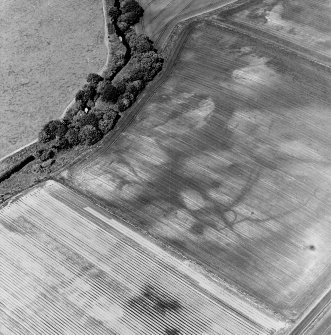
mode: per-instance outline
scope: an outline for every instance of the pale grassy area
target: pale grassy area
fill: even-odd
[[[286,326],[284,322],[260,310],[246,299],[198,273],[183,260],[177,259],[139,233],[133,231],[104,211],[60,184],[49,182],[44,185],[35,188],[0,211],[0,274],[1,316],[0,331],[5,334],[62,334],[73,335],[90,334],[107,335],[111,334],[126,335],[154,334],[165,335],[167,329],[177,330],[181,334],[204,335],[270,335]],[[152,299],[143,294],[148,285],[165,302],[176,302],[177,308],[165,310]]]
[[[42,125],[52,118],[60,117],[64,109],[72,99],[75,93],[85,81],[86,75],[90,72],[99,72],[106,60],[106,49],[103,38],[104,34],[104,21],[101,0],[69,0],[65,1],[53,0],[44,1],[38,0],[21,1],[17,0],[8,0],[0,2],[0,89],[1,93],[0,104],[0,158],[36,138],[38,131]]]
[[[329,283],[327,279],[331,270],[330,256],[331,178],[331,101],[330,97],[331,75],[300,58],[269,47],[258,41],[214,25],[194,25],[170,74],[141,109],[137,117],[115,142],[105,146],[85,161],[70,170],[66,177],[77,187],[99,198],[112,209],[144,230],[227,280],[289,318],[298,319],[323,295]]]

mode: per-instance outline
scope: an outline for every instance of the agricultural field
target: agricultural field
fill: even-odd
[[[204,0],[203,2],[200,0],[140,0],[139,2],[144,9],[145,10],[142,22],[137,25],[136,28],[138,32],[146,34],[155,41],[157,46],[161,47],[170,33],[177,23],[189,17],[199,15],[205,12],[214,10],[222,6],[223,6],[236,1],[232,0]]]
[[[35,139],[41,126],[51,119],[60,117],[64,110],[84,81],[88,72],[98,72],[105,63],[107,54],[104,42],[104,19],[101,0],[94,1],[86,0],[79,1],[73,0],[62,1],[56,0],[43,1],[39,0],[20,1],[16,0],[7,0],[0,3],[0,57],[1,61],[0,80],[1,97],[0,102],[1,117],[0,132],[0,158],[28,143]]]
[[[231,335],[235,334],[256,335],[274,334],[284,323],[267,315],[223,288],[215,295],[203,291],[196,279],[189,276],[190,269],[139,234],[129,229],[107,213],[60,184],[50,181],[31,190],[0,210],[0,292],[1,296],[0,313],[0,334],[50,334],[138,335],[142,334],[169,335],[189,334],[196,335]],[[230,307],[223,301],[219,297],[231,302]],[[213,286],[204,278],[207,287]],[[235,309],[236,303],[240,310]]]
[[[177,46],[178,56],[166,69],[166,75],[153,85],[153,94],[141,101],[123,122],[119,134],[85,160],[62,173],[63,180],[100,201],[110,210],[158,240],[171,250],[175,250],[231,284],[289,320],[297,320],[329,290],[331,239],[330,217],[331,213],[331,96],[331,73],[295,55],[216,24],[200,23],[189,25],[179,38]]]
[[[330,61],[331,55],[331,2],[327,0],[264,0],[258,2],[254,5],[249,5],[244,9],[234,14],[231,19],[236,22],[240,22],[253,27],[273,34],[284,39],[305,47],[328,57]]]

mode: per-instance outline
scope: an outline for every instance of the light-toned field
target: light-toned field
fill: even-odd
[[[176,259],[141,235],[127,228],[107,213],[61,185],[51,181],[45,185],[35,188],[0,210],[0,334],[39,335],[65,334],[70,335],[92,334],[103,335],[115,334],[122,335],[181,335],[235,335],[259,335],[272,334],[285,324],[263,313],[223,287],[214,295],[202,288],[197,278],[188,265]],[[208,285],[209,280],[205,278],[201,282],[208,288],[215,284]]]
[[[245,10],[240,11],[231,18],[237,22],[242,22],[258,29],[272,33],[284,39],[305,47],[331,58],[331,2],[327,0],[263,0],[252,6],[248,6]]]
[[[113,143],[103,147],[89,158],[63,174],[74,186],[107,204],[108,208],[154,236],[168,246],[177,250],[222,277],[290,319],[298,319],[327,290],[330,280],[331,227],[329,223],[331,215],[331,99],[330,94],[331,74],[289,53],[264,45],[258,41],[214,25],[202,24],[186,28],[191,30],[170,75],[141,108],[136,118]]]
[[[161,47],[170,33],[177,23],[189,17],[198,15],[213,10],[230,3],[235,2],[234,0],[203,0],[205,1],[197,0],[139,0],[139,2],[145,11],[142,21],[137,26],[137,31],[144,33],[151,37],[158,47]]]
[[[39,130],[44,123],[51,119],[60,117],[64,109],[73,98],[75,93],[81,86],[89,72],[98,72],[105,63],[107,54],[103,39],[104,33],[104,22],[101,0],[69,0],[65,1],[53,0],[46,1],[36,0],[21,1],[17,0],[7,0],[0,3],[0,87],[1,94],[0,105],[0,158],[35,139]]]

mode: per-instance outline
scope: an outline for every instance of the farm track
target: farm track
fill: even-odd
[[[124,226],[105,211],[95,206],[88,200],[84,199],[58,183],[50,181],[47,184],[30,191],[0,210],[0,226],[2,241],[0,249],[1,267],[0,277],[6,291],[3,297],[0,313],[6,316],[5,330],[10,329],[16,334],[18,327],[25,328],[25,334],[56,334],[59,329],[68,331],[72,334],[91,334],[95,331],[87,321],[83,322],[83,318],[94,315],[91,307],[83,307],[84,300],[90,306],[106,304],[102,308],[109,309],[108,298],[120,309],[126,309],[125,316],[121,318],[126,328],[136,335],[137,327],[141,322],[139,334],[163,334],[162,330],[170,321],[172,326],[182,330],[186,334],[233,334],[238,332],[247,335],[260,335],[273,334],[275,330],[284,327],[284,323],[271,318],[232,293],[223,289],[204,278],[141,235]],[[169,295],[180,302],[180,312],[172,313],[170,317],[151,309],[146,316],[143,312],[138,314],[133,305],[128,304],[143,287],[144,283],[152,286],[163,295]],[[97,330],[97,334],[108,334],[116,319]],[[29,310],[22,308],[13,308],[23,303],[29,304]],[[216,290],[216,294],[208,291],[212,286]],[[21,280],[23,273],[26,279],[22,284]],[[66,315],[76,315],[69,320]],[[224,303],[223,296],[230,304]],[[124,330],[120,334],[127,335]],[[19,287],[20,295],[16,292]],[[201,310],[198,306],[204,306]]]
[[[309,335],[309,332],[314,324],[321,316],[326,311],[331,309],[331,290],[326,293],[318,303],[317,305],[312,308],[302,321],[298,323],[296,327],[290,332],[290,335]]]

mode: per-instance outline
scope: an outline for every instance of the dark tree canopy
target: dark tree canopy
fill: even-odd
[[[103,133],[104,134],[108,133],[114,126],[116,118],[117,118],[117,113],[108,111],[109,112],[104,112],[102,119],[100,119],[99,124],[99,128]]]
[[[148,52],[134,55],[129,62],[125,72],[124,76],[127,80],[132,81],[141,80],[145,82],[152,80],[155,76],[162,68],[163,60],[157,53],[153,51]]]
[[[126,22],[120,21],[122,22],[118,22],[117,25],[120,30],[120,31],[125,33],[130,27]]]
[[[116,103],[117,99],[118,99],[119,93],[117,89],[112,85],[111,81],[105,80],[98,85],[98,91],[100,94],[103,101],[109,102]]]
[[[68,142],[68,145],[71,147],[78,145],[80,143],[79,136],[79,130],[74,128],[70,128],[67,132],[65,136]]]
[[[115,86],[117,90],[119,95],[124,94],[126,91],[126,85],[125,81],[122,81],[122,80],[118,82],[113,86]]]
[[[134,12],[127,12],[129,13],[121,14],[118,19],[119,23],[123,23],[122,22],[130,26],[134,25],[140,21],[140,18],[141,16]]]
[[[154,49],[153,43],[146,34],[141,34],[137,35],[135,31],[131,28],[125,35],[128,42],[130,46],[132,54],[133,53],[144,53],[150,51]]]
[[[117,7],[112,6],[111,8],[110,6],[108,13],[111,19],[114,20],[115,20],[120,16],[121,12]]]
[[[83,105],[84,108],[86,104],[89,100],[93,100],[95,96],[96,92],[96,90],[95,86],[91,83],[87,84],[85,84],[82,89],[77,92],[75,98],[76,101],[81,101],[81,102]]]
[[[70,146],[68,140],[65,136],[61,137],[56,138],[54,144],[51,146],[57,150],[59,150],[68,149]]]
[[[140,5],[136,0],[126,0],[122,2],[120,7],[121,9],[122,14],[124,14],[134,12],[139,18],[143,15],[144,11],[142,7]]]
[[[79,139],[81,144],[88,145],[92,145],[99,141],[102,137],[102,133],[97,129],[91,125],[86,125],[80,130],[79,135]]]
[[[99,82],[103,80],[103,77],[95,73],[90,73],[89,75],[88,73],[87,79],[86,79],[88,83],[89,83],[96,87]]]
[[[142,90],[144,86],[142,81],[141,80],[138,80],[131,82],[127,84],[126,89],[127,92],[130,93],[135,96],[139,94]]]
[[[59,137],[64,136],[67,130],[67,126],[66,125],[63,121],[59,120],[52,120],[47,123],[44,126],[40,132],[38,138],[39,136],[39,141],[45,143],[54,139],[58,136]]]
[[[74,117],[72,122],[72,126],[79,129],[87,125],[91,125],[95,127],[99,126],[98,125],[98,120],[97,116],[93,113],[88,113],[82,112],[84,113],[78,114]]]

